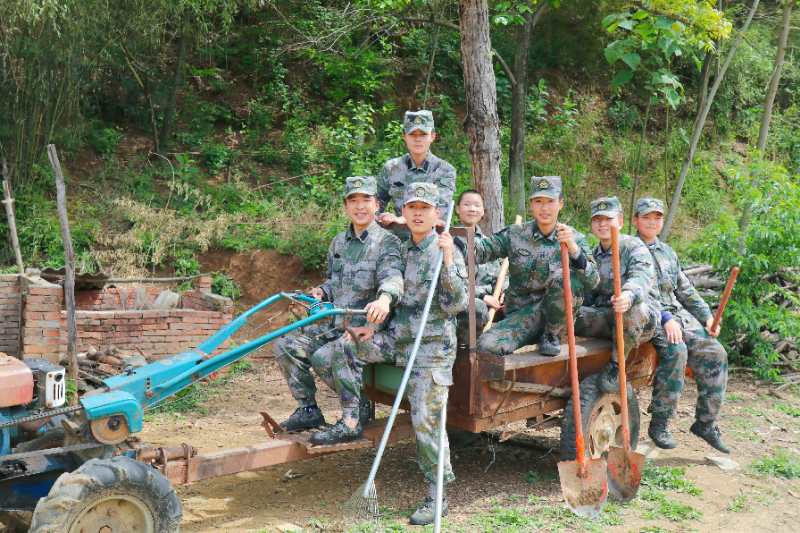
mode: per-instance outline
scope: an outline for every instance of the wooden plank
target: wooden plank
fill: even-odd
[[[520,348],[512,354],[504,356],[504,368],[506,371],[516,369],[527,368],[557,362],[568,360],[568,349],[566,344],[562,344],[561,349],[561,353],[557,356],[544,356],[539,354],[537,345],[533,345]],[[589,356],[604,352],[610,352],[611,348],[611,341],[604,339],[578,337],[576,340],[576,350],[578,358]]]
[[[560,398],[566,398],[570,393],[570,388],[560,388],[534,383],[518,382],[514,382],[507,380],[497,381],[489,382],[489,386],[493,389],[501,392],[505,392],[509,389],[514,392],[520,392],[547,395]]]

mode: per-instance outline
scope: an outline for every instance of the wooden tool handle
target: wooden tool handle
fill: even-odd
[[[503,291],[503,287],[509,266],[509,261],[506,257],[502,262],[493,293],[494,298],[499,299]],[[494,308],[490,308],[488,314],[488,318],[482,332],[488,331],[491,327],[497,310]],[[518,214],[515,219],[515,224],[518,225],[522,223],[522,217]]]
[[[729,300],[740,269],[738,266],[733,266],[731,270],[727,283],[722,295],[719,306],[714,317],[711,328],[711,332],[714,332],[718,327],[725,309]]]
[[[561,243],[560,248],[563,284],[563,295],[565,307],[565,316],[567,333],[571,390],[573,409],[573,418],[575,422],[576,448],[576,458],[581,468],[585,472],[586,465],[584,435],[583,436],[579,383],[574,325],[573,306],[569,262],[569,252],[566,243]]]
[[[623,445],[626,452],[629,452],[631,447],[629,425],[629,418],[627,396],[626,353],[624,342],[623,319],[623,313],[615,312],[615,335],[617,351],[617,360],[619,371],[619,386],[621,419],[623,438]],[[614,293],[615,299],[620,299],[622,292],[621,271],[619,245],[619,230],[616,226],[612,226],[611,231],[612,265],[613,275]]]

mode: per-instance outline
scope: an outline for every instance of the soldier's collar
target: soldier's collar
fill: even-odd
[[[354,227],[352,223],[350,223],[345,237],[349,240],[356,238],[362,242],[363,242],[369,237],[370,231],[374,230],[377,225],[377,222],[373,220],[368,226],[360,235],[356,235]]]
[[[435,229],[427,236],[418,244],[416,244],[410,235],[408,241],[410,248],[416,248],[420,250],[424,250],[428,248],[434,240],[436,240],[438,235]]]
[[[407,153],[405,156],[406,167],[410,170],[421,170],[425,172],[428,172],[430,165],[430,160],[433,154],[429,151],[426,157],[421,166],[417,166],[410,154]]]
[[[557,240],[555,228],[549,235],[545,235],[540,229],[536,221],[532,221],[532,229],[534,238],[539,238],[553,241]]]

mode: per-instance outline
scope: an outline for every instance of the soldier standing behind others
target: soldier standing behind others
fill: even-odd
[[[688,351],[688,363],[697,384],[698,394],[695,413],[695,421],[689,430],[722,453],[729,453],[729,449],[723,442],[716,422],[723,402],[726,389],[728,364],[726,351],[715,337],[719,335],[719,327],[711,332],[713,318],[710,309],[682,270],[676,253],[669,245],[657,239],[663,227],[664,205],[660,200],[652,198],[642,198],[637,203],[634,221],[640,237],[646,244],[652,256],[656,268],[658,293],[662,310],[669,315],[664,327],[670,347],[681,346]],[[667,430],[668,419],[674,415],[683,385],[684,373],[677,375],[664,375],[657,369],[651,406],[652,417],[650,433],[658,433],[668,449],[676,444]],[[656,346],[660,358],[665,346]]]
[[[377,183],[377,196],[383,211],[378,217],[379,223],[385,227],[394,223],[405,224],[401,209],[406,188],[413,182],[425,182],[435,184],[438,191],[437,206],[439,210],[439,225],[443,225],[443,218],[455,192],[456,174],[454,167],[446,161],[431,153],[430,148],[436,137],[432,112],[427,110],[405,112],[403,124],[404,132],[403,138],[409,153],[387,161],[380,172]],[[398,230],[398,235],[405,239],[409,233],[405,230]],[[388,209],[391,202],[394,212]]]
[[[351,426],[356,424],[362,388],[362,377],[365,366],[370,363],[392,363],[398,366],[405,366],[411,354],[424,306],[433,281],[433,275],[441,249],[443,263],[419,349],[408,383],[407,395],[411,408],[411,416],[417,444],[417,462],[428,484],[427,495],[410,518],[413,525],[431,524],[434,520],[434,503],[439,444],[439,424],[442,409],[446,408],[449,388],[452,384],[452,368],[456,355],[456,316],[467,308],[466,265],[450,234],[443,233],[437,237],[435,230],[439,193],[435,185],[428,183],[413,183],[408,187],[402,212],[407,221],[411,238],[402,244],[402,254],[405,267],[404,278],[404,294],[386,331],[375,332],[369,328],[353,328],[359,338],[355,340],[348,335],[338,340],[333,363],[335,386]],[[449,443],[445,437],[444,449],[444,482],[449,483],[455,479],[450,462]],[[331,433],[328,443],[342,442],[337,435]],[[443,502],[443,513],[447,512],[447,498]]]
[[[474,297],[476,316],[476,329],[479,334],[488,319],[489,309],[493,308],[497,310],[502,309],[503,293],[499,298],[495,298],[493,294],[501,265],[501,259],[477,265],[475,280],[475,290]],[[467,228],[473,228],[475,232],[474,239],[482,239],[486,238],[478,224],[482,219],[485,213],[483,199],[478,190],[470,189],[464,191],[460,194],[456,203],[455,210],[462,225]],[[464,312],[458,316],[458,336],[462,343],[466,341],[468,334],[468,313]],[[457,243],[461,248],[463,253],[466,249],[466,241],[460,237],[457,237]],[[503,291],[509,286],[507,277],[503,285]]]
[[[604,197],[591,202],[591,231],[600,241],[592,252],[600,275],[600,281],[591,295],[589,305],[581,306],[576,316],[575,335],[614,339],[616,313],[622,313],[623,321],[625,356],[642,343],[648,341],[656,334],[660,318],[659,307],[654,298],[654,271],[651,257],[646,247],[639,238],[620,234],[619,247],[622,290],[620,298],[614,297],[611,242],[612,225],[621,228],[623,224],[622,207],[617,197]],[[611,361],[600,375],[599,386],[606,392],[618,391],[618,348],[614,341]]]
[[[538,340],[539,352],[544,355],[554,356],[560,354],[562,338],[566,331],[562,273],[560,257],[560,243],[566,243],[569,251],[574,308],[578,308],[583,300],[584,291],[589,291],[597,284],[598,274],[584,236],[567,225],[558,222],[558,215],[563,206],[562,181],[557,175],[531,178],[530,210],[534,220],[525,224],[508,226],[491,236],[475,242],[477,262],[482,263],[509,257],[509,287],[505,298],[506,318],[478,337],[478,350],[501,355],[511,353],[515,350]]]
[[[391,308],[398,303],[403,293],[403,269],[398,238],[379,226],[375,220],[377,208],[375,177],[369,176],[347,177],[345,186],[344,209],[350,220],[349,229],[338,234],[331,243],[328,253],[327,279],[322,285],[311,290],[311,295],[318,299],[328,301],[341,308],[367,309],[366,320],[378,325],[388,317]],[[337,316],[329,321],[317,322],[295,331],[277,340],[273,351],[291,392],[299,406],[281,426],[288,432],[316,428],[325,423],[323,415],[316,402],[316,388],[311,369],[333,389],[331,366],[333,342],[344,333],[343,317]],[[357,316],[352,319],[355,325],[364,324],[364,317]],[[365,408],[361,416],[369,416],[369,410]]]

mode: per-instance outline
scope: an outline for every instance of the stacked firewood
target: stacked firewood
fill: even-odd
[[[79,369],[79,379],[78,388],[82,391],[90,390],[103,386],[102,380],[123,373],[129,368],[137,368],[145,365],[149,362],[141,351],[133,352],[124,351],[112,346],[99,350],[91,345],[88,350],[77,354]]]

